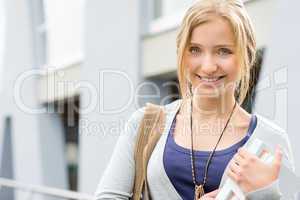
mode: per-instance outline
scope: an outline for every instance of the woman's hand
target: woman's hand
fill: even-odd
[[[216,197],[219,191],[219,189],[215,190],[211,192],[206,194],[199,199],[201,200],[215,200]]]
[[[279,145],[276,150],[273,162],[271,164],[267,164],[262,161],[256,156],[248,152],[244,147],[239,149],[229,164],[228,176],[238,184],[245,193],[247,193],[261,188],[270,184],[278,178],[280,170],[282,157],[282,153]]]

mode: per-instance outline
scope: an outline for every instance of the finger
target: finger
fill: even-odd
[[[241,147],[240,149],[239,147],[237,154],[244,159],[248,158],[249,157],[253,155],[251,153],[247,151],[245,147]]]
[[[238,150],[238,154],[245,160],[250,161],[254,161],[259,159],[258,156],[255,155],[251,153],[247,150],[245,150],[247,149],[243,147]]]
[[[233,161],[239,165],[243,163],[244,161],[244,160],[239,154],[235,154],[233,158]]]
[[[209,197],[216,197],[219,191],[219,189],[217,189],[213,191],[206,194],[208,198]]]
[[[281,166],[282,158],[283,156],[282,149],[278,144],[276,147],[275,154],[273,162],[273,166],[279,171]]]
[[[234,172],[236,175],[240,176],[241,174],[240,175],[241,169],[241,168],[237,163],[233,162],[234,163],[231,163],[229,167],[233,173]]]
[[[232,180],[238,184],[239,184],[241,180],[230,168],[227,173],[228,177],[232,179]]]
[[[261,153],[258,157],[261,158],[266,154],[269,154],[271,152],[269,150],[265,149],[263,149]]]

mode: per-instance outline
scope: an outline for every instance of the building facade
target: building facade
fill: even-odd
[[[176,34],[184,12],[195,0],[124,0],[120,1],[74,0],[42,0],[32,1],[0,0],[0,92],[1,96],[0,129],[0,177],[16,180],[26,184],[32,184],[70,190],[89,194],[93,194],[113,152],[113,148],[126,121],[133,111],[149,102],[165,104],[179,98],[176,74]],[[300,71],[295,65],[296,54],[289,54],[281,49],[289,49],[293,52],[299,52],[292,42],[300,43],[296,38],[299,31],[295,26],[296,21],[287,22],[289,18],[297,19],[297,12],[287,8],[282,0],[247,0],[245,5],[253,21],[256,30],[259,49],[266,49],[255,100],[250,106],[255,112],[262,113],[289,131],[296,160],[297,173],[300,169],[300,148],[293,142],[300,139],[296,128],[297,111],[292,107],[298,107],[300,98],[296,86],[299,81],[296,76]],[[28,193],[21,190],[4,188],[0,190],[0,199],[23,199]],[[47,195],[33,194],[31,199],[50,199]],[[300,5],[294,0],[295,8]],[[291,30],[289,38],[287,30]]]

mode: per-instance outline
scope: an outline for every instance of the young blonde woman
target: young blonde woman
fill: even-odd
[[[286,134],[278,127],[258,115],[248,113],[240,106],[248,91],[250,78],[250,69],[255,60],[256,44],[252,25],[242,2],[238,0],[201,0],[193,4],[184,17],[177,39],[178,69],[178,76],[182,98],[165,106],[166,124],[164,131],[153,152],[148,163],[147,174],[148,185],[152,199],[193,199],[197,196],[202,200],[215,199],[220,187],[228,177],[235,181],[243,191],[248,199],[280,199],[280,194],[278,183],[278,179],[283,162],[282,157],[286,158],[284,164],[286,168],[293,169],[292,156]],[[96,193],[96,199],[129,199],[132,194],[134,175],[134,149],[137,130],[145,109],[141,108],[133,114],[118,141],[109,165],[101,180]],[[269,138],[277,138],[273,144],[275,158],[272,164],[265,164],[257,157],[249,153],[243,146],[257,137],[267,143]],[[279,143],[281,148],[275,146]]]

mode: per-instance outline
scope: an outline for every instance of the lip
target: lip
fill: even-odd
[[[226,75],[217,76],[211,77],[203,77],[199,75],[195,75],[198,77],[202,84],[209,85],[215,85],[219,84],[223,81],[226,76]],[[214,79],[216,80],[211,80]]]

